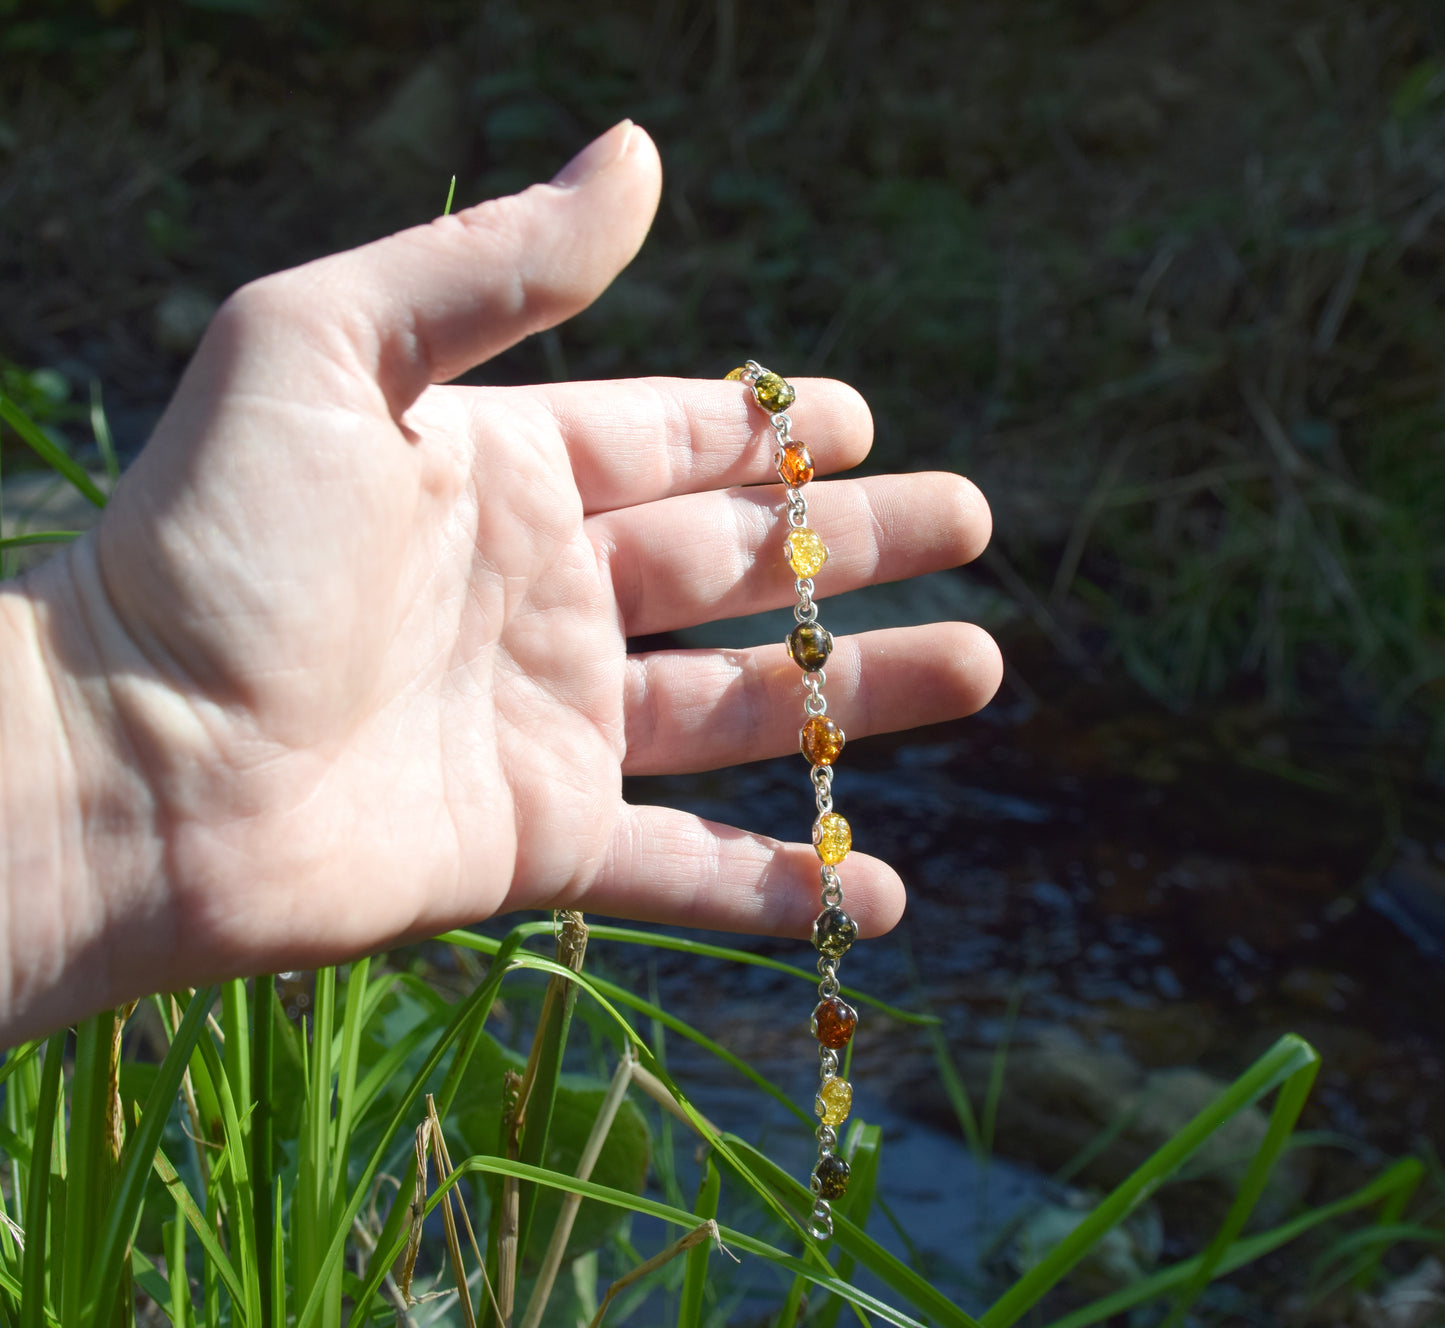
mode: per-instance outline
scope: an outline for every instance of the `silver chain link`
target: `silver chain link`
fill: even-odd
[[[813,1201],[808,1232],[817,1241],[832,1239],[834,1228],[831,1206],[822,1196],[816,1167],[809,1181]],[[825,672],[821,669],[805,672],[804,712],[809,716],[826,715],[827,701],[822,691],[827,681]],[[816,623],[818,616],[813,579],[799,576],[795,581],[797,600],[792,612],[798,624]],[[811,774],[819,818],[833,811],[832,782],[834,773],[831,766],[813,766]],[[786,517],[792,531],[808,527],[808,505],[801,486],[785,485]],[[826,1000],[839,996],[838,959],[825,955],[818,960],[820,998]],[[780,469],[785,449],[792,443],[790,415],[784,410],[769,415],[775,436],[774,466]],[[834,865],[824,865],[821,876],[823,906],[836,908],[842,901],[842,886]],[[835,1129],[821,1122],[816,1131],[820,1162],[833,1155],[839,1143]],[[819,1046],[820,1080],[838,1075],[840,1063],[836,1050]],[[742,378],[752,385],[768,371],[759,362],[747,360]]]
[[[819,817],[831,812],[833,808],[833,800],[831,795],[832,767],[826,766],[813,767],[811,776],[815,789],[815,800]]]

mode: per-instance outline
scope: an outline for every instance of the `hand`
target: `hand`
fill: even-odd
[[[220,310],[163,419],[94,533],[22,583],[69,742],[61,759],[88,814],[70,818],[52,880],[12,881],[8,1014],[13,1029],[45,1026],[136,994],[229,975],[323,965],[510,909],[561,906],[689,925],[805,936],[818,906],[814,851],[620,799],[621,775],[706,769],[795,750],[801,676],[781,647],[627,655],[626,639],[792,602],[767,420],[741,383],[651,379],[503,389],[435,386],[593,301],[641,245],[659,195],[660,165],[648,136],[625,122],[590,146],[556,181],[245,287]],[[961,563],[982,550],[990,523],[978,491],[956,475],[920,474],[814,485],[813,520],[833,552],[819,589],[825,594]],[[1001,667],[990,638],[965,624],[942,624],[841,640],[828,666],[830,710],[852,737],[968,714],[993,694]],[[793,424],[824,473],[856,464],[871,445],[871,417],[853,390],[826,380],[800,380]],[[903,885],[888,865],[856,852],[843,867],[847,904],[865,934],[887,930],[903,911]]]

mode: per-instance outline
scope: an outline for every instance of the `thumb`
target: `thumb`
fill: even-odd
[[[359,368],[378,383],[393,414],[401,414],[429,383],[447,381],[535,332],[564,321],[594,301],[640,249],[658,204],[662,171],[656,148],[644,130],[626,119],[587,146],[552,180],[256,283],[271,287],[292,320],[300,313],[307,342],[356,358]]]

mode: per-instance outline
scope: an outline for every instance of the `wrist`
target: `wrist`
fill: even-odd
[[[129,748],[112,696],[112,678],[94,626],[96,577],[89,540],[0,590],[0,907],[0,1046],[53,1028],[133,995],[139,973],[154,972],[149,985],[164,985],[155,959],[171,949],[160,910],[147,906],[161,888],[163,861],[150,790]]]

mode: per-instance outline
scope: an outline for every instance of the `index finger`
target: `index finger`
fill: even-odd
[[[755,403],[751,388],[741,382],[658,377],[503,388],[444,388],[467,396],[473,446],[483,446],[502,418],[530,418],[556,431],[567,449],[586,514],[615,510],[669,496],[778,480],[773,465],[775,438],[767,413]],[[789,409],[793,437],[809,447],[818,475],[849,469],[866,457],[873,439],[872,414],[854,388],[833,379],[792,379],[798,399]]]

